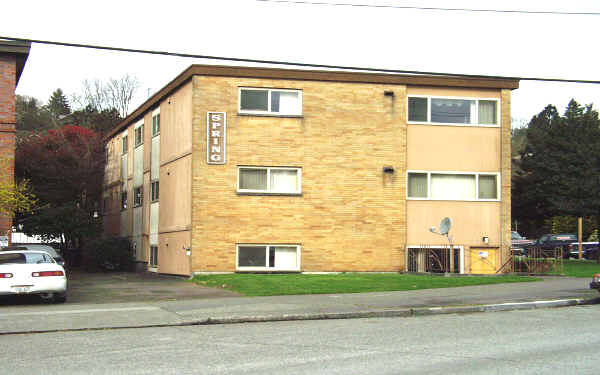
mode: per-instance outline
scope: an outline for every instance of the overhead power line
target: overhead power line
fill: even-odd
[[[240,62],[277,65],[294,66],[314,68],[357,71],[381,73],[406,74],[441,76],[446,76],[458,78],[501,79],[509,79],[527,81],[539,81],[573,83],[600,84],[600,80],[563,79],[557,78],[525,77],[497,76],[433,72],[409,70],[389,69],[332,65],[294,62],[242,58],[204,55],[173,52],[127,48],[104,46],[64,42],[19,38],[0,36],[0,40],[4,40],[71,47],[95,49],[122,52],[158,55],[178,57]]]
[[[576,12],[554,11],[539,11],[517,10],[489,9],[456,8],[428,7],[410,6],[366,4],[342,3],[319,2],[291,0],[254,0],[260,2],[283,3],[299,5],[335,6],[353,7],[372,8],[385,8],[413,10],[440,11],[471,12],[505,13],[552,15],[571,15],[594,16],[600,16],[600,12]]]

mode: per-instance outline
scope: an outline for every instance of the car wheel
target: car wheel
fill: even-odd
[[[66,292],[65,294],[61,294],[55,293],[53,297],[53,302],[58,303],[62,303],[66,302],[67,297],[66,296]]]

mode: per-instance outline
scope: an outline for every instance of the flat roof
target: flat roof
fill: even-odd
[[[519,85],[519,79],[482,76],[473,76],[431,75],[372,73],[341,71],[329,71],[273,68],[208,65],[196,65],[189,67],[168,84],[152,96],[118,124],[104,138],[109,139],[150,110],[157,106],[161,100],[192,79],[193,75],[209,76],[251,78],[316,81],[331,82],[358,83],[447,87],[470,88],[517,89]]]
[[[18,84],[21,74],[23,70],[30,51],[31,43],[29,42],[15,41],[11,41],[3,39],[0,39],[0,54],[7,54],[16,55],[16,83]]]

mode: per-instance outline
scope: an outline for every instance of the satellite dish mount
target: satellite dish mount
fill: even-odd
[[[436,227],[434,226],[430,227],[429,231],[443,236],[446,236],[450,245],[452,246],[452,239],[450,235],[449,234],[452,224],[452,220],[448,217],[447,217],[442,220],[440,224],[440,228],[439,232],[436,231]]]

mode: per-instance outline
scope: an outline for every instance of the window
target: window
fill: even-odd
[[[158,247],[156,246],[150,246],[149,258],[149,266],[152,268],[156,268],[158,264]]]
[[[300,271],[300,246],[296,245],[237,245],[237,270],[267,270]]]
[[[153,124],[152,125],[152,135],[153,137],[160,134],[160,113],[153,116],[152,119]]]
[[[419,97],[408,97],[408,107],[409,105],[408,114],[409,116],[408,121],[427,122],[428,118],[428,99]]]
[[[136,187],[138,188],[134,188],[134,207],[137,207],[142,205],[143,203],[143,192],[142,187]]]
[[[300,116],[302,113],[302,92],[298,90],[264,89],[244,88],[240,88],[239,95],[239,113],[258,114],[281,115]]]
[[[121,194],[121,210],[126,210],[127,208],[127,191],[123,191]]]
[[[476,200],[498,200],[499,194],[498,174],[462,173],[432,172],[409,172],[407,180],[407,198],[412,199],[453,200],[475,201]]]
[[[135,145],[136,147],[142,144],[143,144],[143,125],[139,126],[140,127],[135,128]]]
[[[151,183],[151,198],[152,202],[158,201],[159,197],[159,182],[157,181],[155,181]]]
[[[408,97],[408,122],[440,124],[455,124],[493,126],[498,125],[498,99],[473,99],[451,98],[419,97]]]
[[[127,153],[128,149],[128,138],[127,136],[123,136],[122,139],[122,153],[125,154]]]
[[[271,194],[301,194],[301,168],[269,167],[238,167],[238,192],[262,193]]]

